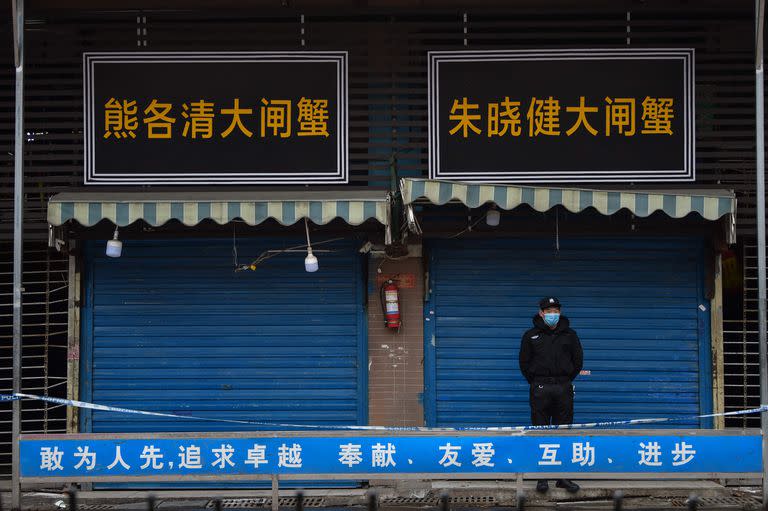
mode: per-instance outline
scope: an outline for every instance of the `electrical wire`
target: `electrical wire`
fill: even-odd
[[[273,257],[286,253],[299,250],[306,249],[309,245],[298,245],[279,250],[271,249],[263,252],[249,264],[241,265],[236,265],[235,271],[255,270],[260,264]],[[345,239],[340,237],[321,241],[315,241],[314,246],[322,245],[333,242]],[[314,251],[318,253],[328,253],[335,252],[332,250],[324,250],[320,251]]]
[[[237,224],[233,223],[233,251],[232,249],[233,257],[233,265],[236,269],[239,266],[238,259],[237,247],[236,242],[236,225]]]
[[[384,263],[390,261],[394,262],[404,260],[410,257],[410,253],[402,256],[393,257],[385,254],[381,261],[377,267],[377,274],[381,273],[381,269]]]
[[[483,220],[487,217],[487,211],[485,214],[481,216],[474,222],[468,226],[468,227],[457,233],[448,237],[448,239],[453,239],[458,237],[467,232],[468,232],[477,225]]]

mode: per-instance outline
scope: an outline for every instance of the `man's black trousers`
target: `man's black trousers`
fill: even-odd
[[[574,415],[574,391],[571,382],[559,383],[553,383],[534,381],[530,390],[531,422],[534,425],[551,425],[572,424]]]

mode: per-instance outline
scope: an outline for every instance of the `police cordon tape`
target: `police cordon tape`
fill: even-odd
[[[652,418],[572,424],[543,426],[454,427],[412,427],[343,425],[313,425],[216,418],[166,413],[110,406],[74,400],[20,393],[0,394],[0,401],[11,401],[25,399],[37,400],[67,406],[102,411],[181,419],[189,419],[201,421],[273,427],[311,429],[320,430],[353,430],[376,431],[431,431],[438,432],[461,431],[499,431],[520,432],[534,430],[552,430],[605,428],[626,425],[656,424],[670,422],[679,422],[704,418],[710,418],[722,416],[734,416],[756,414],[768,411],[768,405],[750,409],[699,415],[692,415],[670,418]]]

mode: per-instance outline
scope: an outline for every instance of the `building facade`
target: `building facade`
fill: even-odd
[[[527,386],[516,365],[519,342],[542,295],[559,295],[585,346],[585,371],[576,382],[576,421],[666,416],[682,417],[758,406],[756,305],[753,15],[751,3],[614,2],[530,4],[474,3],[472,9],[438,2],[307,5],[291,2],[159,10],[151,4],[108,10],[31,2],[28,10],[26,60],[24,387],[28,392],[146,410],[276,423],[414,426],[515,425],[529,422]],[[528,50],[620,50],[694,49],[695,182],[606,183],[574,177],[554,183],[464,183],[431,175],[429,52]],[[148,181],[110,186],[83,184],[88,160],[83,54],[104,52],[346,52],[348,180],[338,184],[156,184]],[[76,411],[25,401],[22,427],[28,432],[214,431],[230,425]],[[7,364],[4,378],[10,383],[12,159],[9,154],[1,193],[5,300]],[[388,329],[383,285],[391,278],[398,284],[402,325]],[[755,427],[757,416],[682,422],[687,427]],[[9,43],[7,55],[5,140],[11,155],[13,98]],[[106,257],[104,250],[117,228],[123,257]],[[305,272],[308,239],[319,264],[318,272]],[[151,85],[152,73],[132,78]]]

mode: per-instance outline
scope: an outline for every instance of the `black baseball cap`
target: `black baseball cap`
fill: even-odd
[[[539,303],[540,309],[544,310],[544,309],[552,307],[561,308],[561,304],[557,297],[546,297],[541,299]]]

